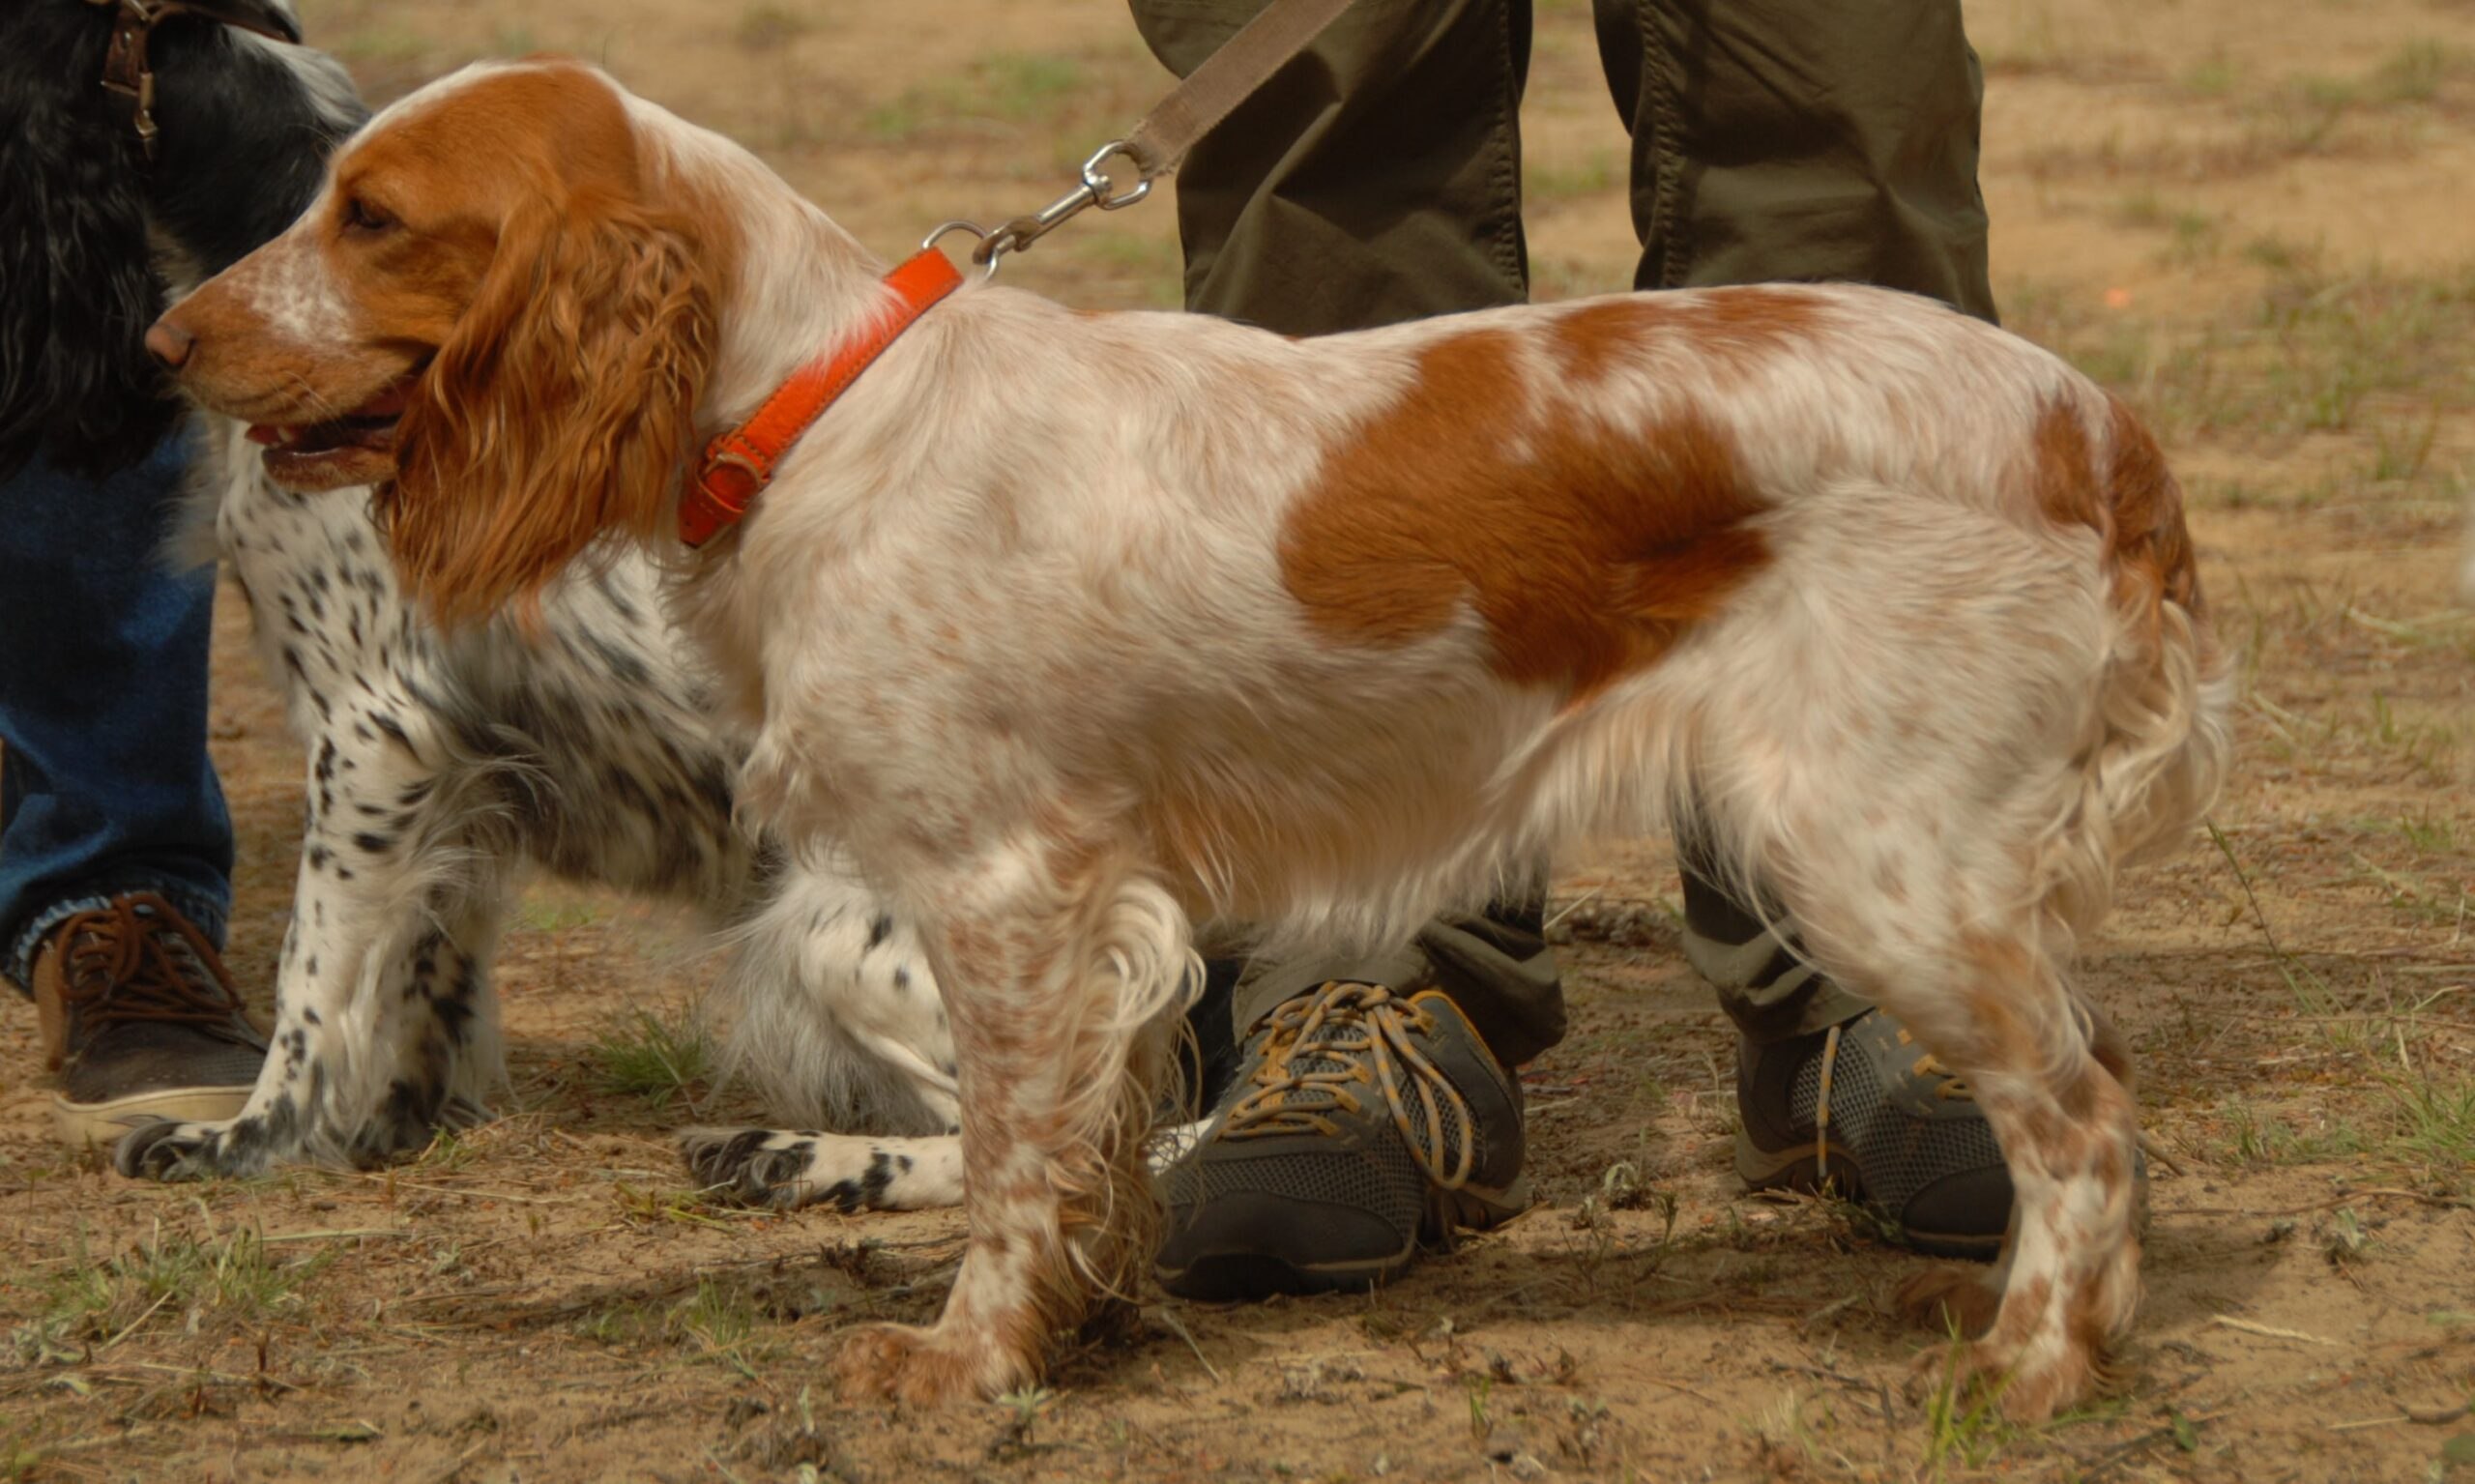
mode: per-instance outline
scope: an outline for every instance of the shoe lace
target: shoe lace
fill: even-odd
[[[1936,1095],[1946,1100],[1973,1100],[1973,1090],[1965,1077],[1953,1071],[1931,1053],[1925,1053],[1912,1066],[1913,1074],[1921,1078],[1930,1077],[1938,1079],[1936,1088]]]
[[[229,1029],[241,1009],[214,944],[159,894],[139,891],[115,899],[104,907],[71,917],[62,927],[64,999],[81,1006],[80,1022],[87,1028],[135,1021],[183,1023],[216,1031]]]
[[[1412,1037],[1434,1030],[1433,1013],[1380,985],[1335,980],[1280,1006],[1267,1018],[1263,1064],[1253,1077],[1256,1087],[1232,1107],[1219,1137],[1237,1139],[1305,1133],[1337,1136],[1332,1113],[1359,1114],[1363,1106],[1353,1088],[1373,1081],[1381,1090],[1395,1125],[1428,1176],[1441,1189],[1457,1191],[1467,1182],[1475,1161],[1475,1126],[1466,1100],[1445,1074],[1423,1054]]]

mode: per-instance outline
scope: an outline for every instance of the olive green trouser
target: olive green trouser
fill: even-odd
[[[1982,78],[1953,0],[1595,0],[1600,58],[1631,143],[1631,208],[1643,249],[1634,286],[1659,288],[1787,279],[1865,281],[1934,296],[1991,320],[1986,218],[1976,177]],[[1531,42],[1529,0],[1357,0],[1306,53],[1286,66],[1196,147],[1176,177],[1188,306],[1299,335],[1525,301],[1529,283],[1521,216],[1519,112]],[[1238,1036],[1279,1003],[1332,978],[1443,988],[1505,1064],[1519,1064],[1560,1039],[1565,1020],[1558,977],[1532,900],[1430,922],[1412,946],[1376,957],[1319,955],[1247,966],[1231,1000]],[[1764,1045],[1853,1019],[1868,1004],[1815,974],[1787,947],[1794,929],[1774,908],[1757,917],[1694,868],[1695,841],[1682,841],[1687,954],[1747,1038]],[[1172,71],[1189,73],[1260,9],[1264,0],[1130,0],[1145,40]]]

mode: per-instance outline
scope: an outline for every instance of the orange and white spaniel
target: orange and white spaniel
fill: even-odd
[[[385,480],[393,541],[413,588],[444,621],[518,607],[606,535],[648,545],[674,567],[674,611],[721,672],[755,738],[741,800],[791,841],[848,850],[921,924],[960,1052],[970,1247],[940,1323],[862,1332],[842,1354],[850,1384],[915,1402],[1004,1391],[1038,1376],[1051,1338],[1143,1273],[1152,1207],[1138,1149],[1160,1098],[1196,918],[1262,924],[1267,939],[1400,940],[1440,906],[1483,898],[1503,869],[1580,833],[1645,831],[1689,807],[1746,887],[1758,880],[1791,911],[1820,968],[1886,1006],[1974,1089],[2005,1149],[2020,1207],[1991,1291],[1936,1285],[1982,1330],[1963,1362],[2027,1418],[2081,1400],[2136,1306],[2135,1121],[2127,1067],[2065,975],[2065,957],[2107,908],[2121,862],[2178,843],[2216,787],[2227,748],[2225,666],[2204,614],[2177,490],[2149,436],[2122,405],[2036,347],[1921,300],[1860,287],[1775,286],[1620,297],[1470,314],[1309,341],[1183,313],[1078,313],[1023,291],[974,283],[922,309],[885,283],[883,265],[748,154],[570,63],[469,68],[396,103],[339,155],[326,191],[298,225],[173,309],[152,339],[199,400],[258,424],[270,469],[303,490]],[[804,364],[858,342],[881,353],[786,452],[744,520],[692,550],[681,539],[682,492],[708,439],[747,422]]]

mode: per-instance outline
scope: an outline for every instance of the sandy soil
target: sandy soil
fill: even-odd
[[[393,1170],[168,1189],[125,1182],[48,1144],[29,1013],[0,1010],[0,1478],[774,1479],[2170,1479],[2475,1480],[2475,945],[2465,927],[2475,878],[2475,616],[2449,604],[2454,547],[2475,465],[2475,10],[2461,0],[1985,0],[1969,15],[1989,74],[1985,175],[2007,317],[2133,397],[2157,421],[2191,486],[2207,584],[2246,659],[2239,765],[2210,840],[2134,879],[2086,975],[2139,1052],[2155,1175],[2146,1303],[2119,1396],[2038,1431],[1902,1397],[1902,1380],[1938,1342],[1898,1324],[1887,1296],[1920,1266],[1839,1206],[1748,1200],[1733,1185],[1728,1033],[1674,950],[1673,872],[1654,842],[1567,863],[1571,1037],[1527,1071],[1542,1207],[1374,1296],[1219,1307],[1152,1300],[1065,1361],[1046,1393],[932,1417],[837,1400],[821,1363],[853,1319],[931,1315],[957,1249],[955,1216],[750,1215],[697,1199],[665,1139],[689,1108],[601,1089],[596,1046],[641,1007],[668,1013],[711,972],[683,925],[624,900],[544,884],[531,897],[501,972],[514,1054],[505,1118]],[[947,218],[1009,216],[1057,194],[1072,162],[1137,114],[1163,80],[1113,5],[946,0],[931,9],[809,0],[731,5],[304,2],[309,29],[385,98],[475,56],[560,48],[600,59],[652,97],[742,138],[885,252]],[[1542,297],[1617,287],[1630,271],[1619,132],[1598,79],[1586,5],[1543,2],[1528,123],[1534,259]],[[289,902],[301,764],[230,595],[219,628],[215,742],[243,835],[234,960],[262,1005]],[[1013,280],[1092,307],[1176,302],[1175,218],[1166,203],[1078,223],[1007,267]],[[700,1121],[750,1111],[698,1085]]]

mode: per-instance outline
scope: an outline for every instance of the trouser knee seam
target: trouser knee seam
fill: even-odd
[[[1648,0],[1643,0],[1634,8],[1642,50],[1642,80],[1649,100],[1651,133],[1647,154],[1652,175],[1652,207],[1644,247],[1658,253],[1658,280],[1646,287],[1674,288],[1687,281],[1693,254],[1692,235],[1682,219],[1682,111],[1674,92],[1668,51],[1654,22]]]
[[[1497,156],[1494,170],[1499,215],[1490,250],[1499,270],[1523,300],[1528,297],[1529,279],[1521,235],[1519,109],[1519,85],[1512,36],[1513,9],[1508,0],[1498,7],[1500,24],[1498,33],[1503,87],[1499,97],[1500,126],[1495,134]]]

